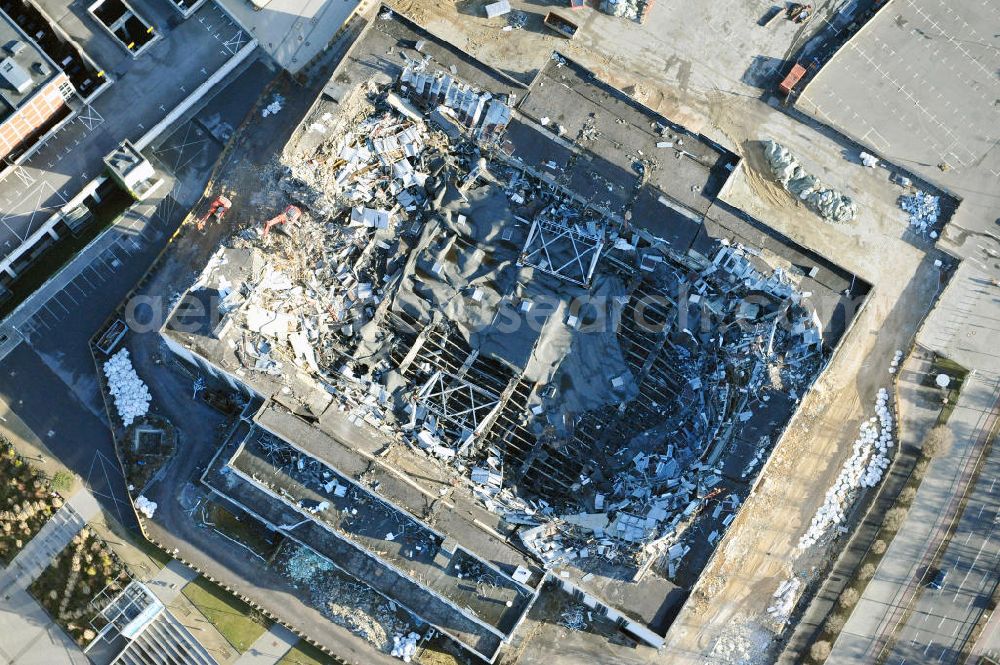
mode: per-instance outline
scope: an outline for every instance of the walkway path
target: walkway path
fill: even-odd
[[[269,630],[259,637],[251,647],[236,661],[236,665],[274,665],[286,654],[299,639],[296,635],[279,624],[274,624]]]
[[[161,602],[168,604],[176,598],[186,584],[198,576],[198,572],[187,566],[178,560],[172,559],[153,577],[145,583]]]

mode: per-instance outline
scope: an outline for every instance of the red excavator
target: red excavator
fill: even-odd
[[[301,210],[294,205],[288,205],[283,212],[265,222],[261,233],[262,237],[266,237],[274,226],[283,225],[290,223],[295,224],[301,216]]]
[[[210,218],[214,217],[215,222],[219,222],[229,210],[232,204],[231,200],[225,196],[220,195],[211,203],[209,208],[205,215],[198,219],[197,226],[197,230],[203,230]]]

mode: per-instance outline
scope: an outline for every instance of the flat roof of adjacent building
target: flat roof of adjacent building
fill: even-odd
[[[166,128],[160,124],[171,111],[197,93],[212,95],[213,88],[198,89],[220,70],[246,57],[255,43],[250,35],[214,2],[206,3],[191,16],[178,24],[177,13],[166,3],[156,4],[135,0],[136,10],[153,23],[160,38],[139,56],[134,58],[91,18],[82,4],[61,0],[38,0],[40,8],[115,81],[53,135],[15,170],[0,181],[0,269],[15,263],[41,239],[55,217],[89,183],[104,172],[104,157],[127,139],[141,149],[147,148],[144,139]]]
[[[514,156],[552,173],[557,182],[620,217],[641,191],[654,201],[665,195],[671,202],[648,214],[634,209],[632,218],[640,223],[659,214],[669,215],[679,209],[696,219],[707,211],[738,159],[735,154],[654,112],[598,78],[594,73],[555,52],[533,81],[529,92],[517,105],[517,109],[532,125],[533,132],[512,121]],[[537,155],[534,150],[554,150],[558,138],[572,143],[561,156]]]
[[[55,78],[61,71],[30,37],[23,32],[5,12],[0,11],[0,123],[12,115],[32,97],[34,93]]]
[[[254,426],[231,454],[220,455],[204,475],[209,487],[328,560],[344,572],[442,630],[490,661],[533,603],[536,591],[513,580],[509,574],[424,524],[320,458],[313,457],[262,428]]]

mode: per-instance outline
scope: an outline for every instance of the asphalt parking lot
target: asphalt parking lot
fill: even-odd
[[[839,51],[805,88],[795,106],[837,129],[898,165],[964,198],[955,221],[968,228],[981,231],[992,227],[997,216],[995,192],[1000,188],[1000,145],[996,131],[984,131],[996,125],[996,100],[1000,98],[1000,81],[995,74],[1000,68],[1000,54],[994,42],[1000,31],[1000,13],[992,1],[954,3],[943,0],[906,0],[890,3]]]
[[[123,478],[115,453],[88,341],[142,276],[201,195],[212,168],[224,145],[203,128],[217,125],[220,118],[233,125],[240,123],[274,73],[258,61],[229,83],[196,114],[147,150],[156,159],[157,175],[165,180],[150,199],[130,210],[0,326],[5,342],[0,345],[0,397],[65,465],[81,476],[104,506],[123,524],[134,525]]]

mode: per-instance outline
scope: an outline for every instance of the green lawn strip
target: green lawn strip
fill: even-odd
[[[159,564],[161,568],[166,566],[173,558],[172,556],[159,547],[142,537],[136,537],[129,540],[133,543],[148,556]]]
[[[300,640],[278,661],[277,665],[340,665],[339,661],[325,654],[315,647],[307,642]]]
[[[966,368],[951,360],[939,355],[933,355],[931,371],[926,374],[923,380],[923,385],[930,387],[935,386],[936,377],[942,373],[952,378],[947,390],[947,401],[943,405],[936,424],[945,424],[954,410],[960,395],[961,389],[969,372]]]
[[[271,622],[260,616],[245,602],[213,583],[202,577],[198,577],[183,588],[182,592],[205,616],[232,645],[236,650],[242,653],[249,649],[257,639],[271,626]]]

